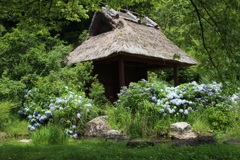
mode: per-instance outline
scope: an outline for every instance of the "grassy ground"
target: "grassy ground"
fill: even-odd
[[[74,141],[68,143],[64,145],[44,145],[22,144],[17,142],[17,140],[13,140],[9,142],[0,142],[0,159],[3,160],[11,159],[12,160],[30,160],[34,159],[43,160],[61,160],[68,159],[75,160],[73,159],[82,160],[113,159],[113,160],[120,159],[138,159],[153,159],[170,160],[174,159],[179,160],[185,160],[189,159],[194,160],[198,159],[201,160],[211,160],[220,159],[218,160],[227,159],[236,160],[240,159],[240,146],[232,145],[219,144],[213,145],[203,145],[196,147],[182,147],[178,148],[170,145],[166,145],[160,144],[153,147],[138,148],[134,148],[134,149],[126,147],[126,142],[115,142],[111,141],[107,142],[103,141],[92,141],[88,140]]]

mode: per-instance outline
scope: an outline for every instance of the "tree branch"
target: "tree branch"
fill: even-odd
[[[225,46],[223,47],[227,48],[226,43],[226,42],[223,38],[221,30],[218,25],[216,21],[214,19],[210,14],[203,3],[202,0],[199,0],[199,1],[201,4],[203,8],[206,12],[207,14],[210,18],[213,23],[214,24],[212,24],[204,18],[213,28],[218,28],[213,30],[215,30],[215,32],[218,32],[223,45]],[[227,49],[226,49],[227,56],[228,54],[229,56],[229,53]]]
[[[197,15],[201,31],[201,34],[203,46],[205,49],[208,55],[210,61],[214,68],[215,68],[217,72],[220,77],[221,81],[223,81],[222,78],[222,77],[219,70],[218,69],[218,68],[214,62],[210,53],[207,46],[205,41],[204,28],[202,22],[200,13],[196,5],[193,1],[194,0],[190,0],[192,5],[193,5],[194,8],[196,13],[197,13]]]

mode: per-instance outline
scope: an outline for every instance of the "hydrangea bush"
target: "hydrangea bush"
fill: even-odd
[[[128,107],[132,110],[142,110],[142,107],[144,107],[143,102],[147,100],[149,102],[153,104],[151,106],[153,110],[157,110],[161,117],[168,116],[173,118],[186,119],[190,113],[199,112],[206,114],[208,118],[208,122],[213,126],[213,129],[223,129],[229,122],[230,111],[239,112],[239,94],[235,94],[232,96],[223,96],[222,85],[214,82],[211,84],[198,84],[194,82],[189,83],[180,85],[176,87],[169,87],[162,83],[157,82],[151,83],[145,80],[141,80],[140,82],[136,83],[132,83],[127,87],[122,87],[122,89],[118,95],[120,99],[115,103]]]
[[[94,107],[91,100],[85,97],[84,92],[80,92],[72,91],[69,87],[65,86],[66,87],[62,87],[56,88],[60,91],[53,94],[50,92],[47,93],[38,88],[33,89],[24,91],[25,92],[23,106],[18,112],[18,113],[26,116],[30,123],[28,127],[30,130],[34,130],[45,124],[49,123],[56,123],[60,125],[66,129],[66,134],[74,136],[76,139],[77,135],[77,131],[81,130],[85,122],[93,118],[97,115],[98,111],[96,107]]]

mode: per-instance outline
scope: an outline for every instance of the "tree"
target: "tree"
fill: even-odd
[[[239,11],[240,2],[236,0],[225,0],[221,1],[217,0],[191,0],[187,1],[181,0],[169,0],[160,2],[159,4],[155,3],[155,10],[152,14],[160,24],[163,30],[172,41],[196,58],[200,63],[198,68],[203,78],[206,77],[211,81],[215,81],[222,82],[226,88],[237,88],[239,85],[240,76],[239,72],[240,68],[239,61],[240,63],[240,50],[239,43],[240,27],[239,29],[240,22],[240,18],[237,14]]]

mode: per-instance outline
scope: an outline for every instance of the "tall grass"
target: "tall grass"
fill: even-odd
[[[9,137],[20,137],[18,136],[22,137],[29,136],[29,131],[27,127],[26,127],[28,124],[29,123],[25,120],[20,120],[16,118],[12,117],[14,118],[8,119],[8,121],[4,123],[4,131],[8,136]]]
[[[34,132],[31,137],[33,141],[33,144],[39,144],[43,145],[48,144],[54,145],[52,144],[65,144],[67,141],[67,137],[66,135],[60,127],[56,125],[50,125],[42,127]]]
[[[10,119],[11,119],[11,115],[10,115],[11,113],[12,107],[13,109],[16,104],[8,101],[3,101],[5,102],[0,102],[0,130],[2,130],[3,132],[5,125],[6,127],[5,123]]]

